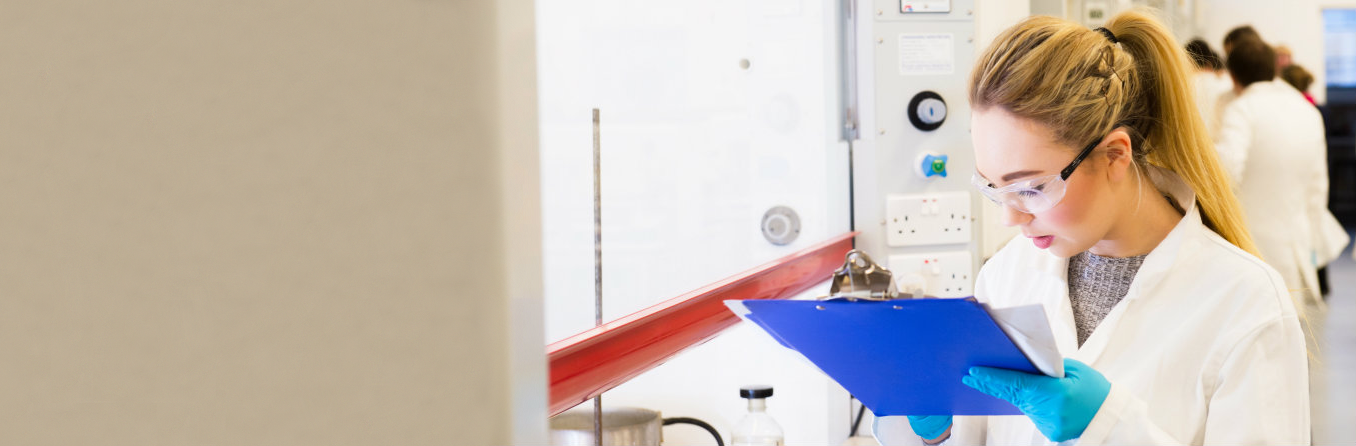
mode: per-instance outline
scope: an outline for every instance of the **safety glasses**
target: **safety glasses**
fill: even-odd
[[[977,172],[972,175],[972,184],[987,198],[997,204],[1028,214],[1039,213],[1053,208],[1064,197],[1068,179],[1075,170],[1100,142],[1100,139],[1088,145],[1058,174],[1034,178],[1018,182],[999,188],[995,188]]]

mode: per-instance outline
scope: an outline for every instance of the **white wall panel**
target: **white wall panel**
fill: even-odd
[[[829,6],[788,2],[690,2],[671,7],[620,1],[598,1],[569,4],[545,1],[538,5],[547,299],[547,340],[557,340],[593,326],[592,108],[601,109],[604,320],[614,319],[847,231],[845,147],[837,141],[832,26]],[[764,240],[758,227],[764,211],[777,204],[793,207],[802,217],[802,235],[790,246],[776,246]]]
[[[591,108],[601,109],[604,321],[617,318],[849,231],[847,147],[839,138],[835,5],[830,2],[709,0],[665,4],[597,0],[537,3],[541,111],[547,343],[593,327],[594,313]],[[604,395],[604,406],[628,405],[660,410],[667,416],[691,416],[711,422],[727,436],[745,405],[737,396],[738,385],[764,382],[778,385],[771,411],[787,429],[788,444],[823,444],[829,440],[828,411],[837,410],[846,419],[847,399],[826,377],[757,330],[741,325]],[[763,239],[759,224],[766,209],[780,205],[792,207],[801,217],[801,234],[793,244],[778,247]],[[694,427],[666,428],[667,444],[707,444],[710,435]]]

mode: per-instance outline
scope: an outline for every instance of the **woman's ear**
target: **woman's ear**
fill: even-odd
[[[1128,131],[1124,128],[1117,128],[1105,137],[1103,143],[1106,155],[1106,166],[1109,179],[1116,182],[1121,181],[1129,177],[1133,162],[1133,149]]]

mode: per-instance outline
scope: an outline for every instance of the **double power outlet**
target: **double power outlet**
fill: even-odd
[[[886,243],[890,248],[939,245],[970,245],[973,239],[971,199],[969,192],[957,191],[926,194],[891,195],[887,198],[886,215]],[[962,247],[954,247],[946,251],[889,255],[888,267],[894,275],[899,292],[936,297],[964,297],[973,295],[974,273],[973,258],[969,250]]]
[[[974,295],[973,285],[975,281],[971,254],[967,250],[916,254],[893,255],[889,257],[887,268],[892,272],[898,292],[911,294],[915,296],[946,297],[966,297]]]
[[[928,194],[904,195],[891,195],[887,198],[886,213],[886,241],[888,246],[895,247],[948,244],[966,244],[971,242],[973,233],[972,224],[973,219],[969,192],[960,191]]]

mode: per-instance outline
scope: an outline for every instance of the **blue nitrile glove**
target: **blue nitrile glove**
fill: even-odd
[[[1005,369],[985,367],[972,367],[962,381],[966,385],[985,393],[1012,403],[1030,418],[1041,432],[1052,441],[1058,442],[1080,437],[1107,397],[1111,385],[1100,372],[1087,365],[1076,360],[1064,358],[1065,378],[1057,378]]]
[[[942,435],[951,425],[953,420],[951,415],[934,415],[930,416],[908,416],[909,423],[915,434],[926,440],[932,440]]]

